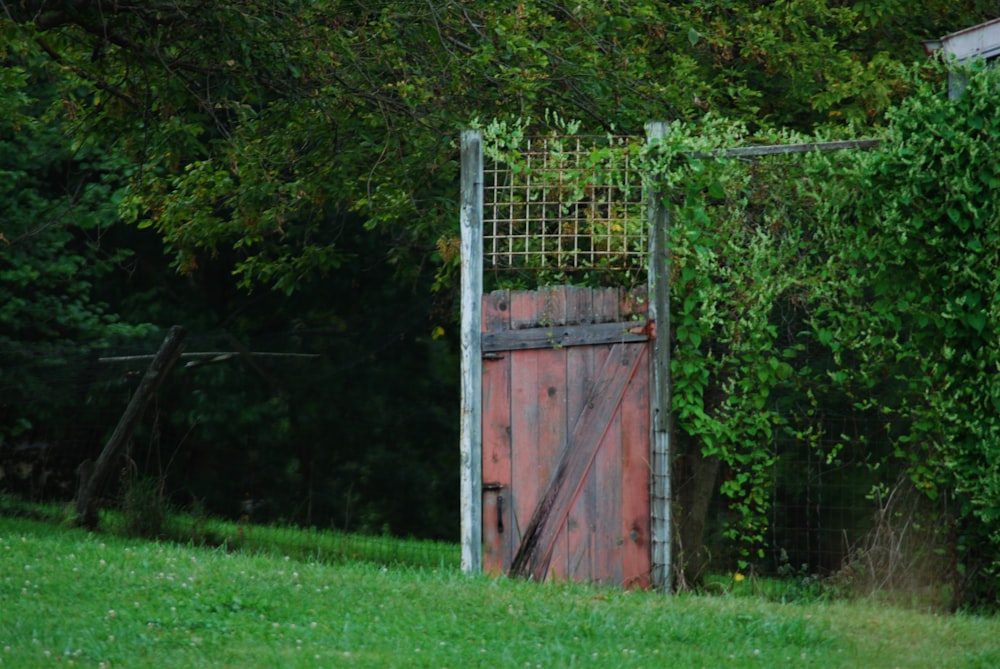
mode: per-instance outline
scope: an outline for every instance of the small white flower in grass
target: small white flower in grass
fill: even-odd
[[[115,610],[114,609],[110,609],[108,612],[108,617],[111,618],[115,617],[117,614]]]

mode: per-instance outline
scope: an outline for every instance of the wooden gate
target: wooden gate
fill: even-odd
[[[650,585],[649,348],[650,335],[644,295],[626,295],[623,290],[559,287],[529,292],[498,291],[484,296],[482,311],[482,512],[483,568],[490,573],[507,573],[536,579],[555,578],[640,587]]]

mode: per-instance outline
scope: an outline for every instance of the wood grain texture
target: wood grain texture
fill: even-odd
[[[513,342],[513,347],[483,345],[483,514],[484,568],[491,573],[507,572],[536,579],[575,580],[644,587],[649,583],[648,526],[648,362],[649,334],[637,333],[634,341],[621,342],[627,327],[646,327],[644,293],[628,295],[617,289],[559,287],[533,291],[495,292],[483,297],[483,341]],[[518,349],[517,338],[537,336],[533,330],[550,330],[578,327],[582,344],[568,346]],[[607,337],[608,328],[614,328],[615,337]]]

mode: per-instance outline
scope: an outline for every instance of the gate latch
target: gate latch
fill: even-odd
[[[503,507],[504,499],[503,495],[497,494],[497,534],[504,534],[504,518]],[[482,486],[483,491],[499,492],[503,490],[504,485],[498,482],[485,483],[485,481]]]

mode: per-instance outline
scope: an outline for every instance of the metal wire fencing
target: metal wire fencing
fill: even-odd
[[[533,270],[555,274],[594,270],[635,272],[644,268],[647,251],[647,220],[641,174],[638,169],[639,147],[630,144],[627,137],[533,137],[525,139],[522,147],[512,152],[488,151],[484,174],[484,266],[487,271]]]

